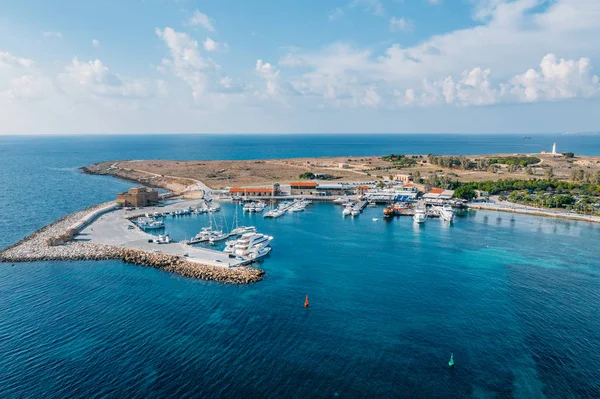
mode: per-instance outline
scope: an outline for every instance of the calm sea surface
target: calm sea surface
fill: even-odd
[[[495,397],[600,398],[600,225],[519,215],[479,212],[458,219],[450,228],[433,219],[416,228],[409,217],[383,222],[380,208],[369,208],[359,217],[342,219],[340,207],[316,203],[303,212],[272,220],[240,213],[240,223],[256,225],[260,231],[274,236],[272,253],[261,266],[267,271],[266,280],[250,286],[229,286],[195,280],[118,262],[48,262],[0,265],[0,397],[64,398],[69,397]],[[78,166],[109,159],[228,159],[402,153],[446,153],[537,152],[556,141],[559,151],[600,155],[600,135],[534,135],[530,141],[515,135],[491,136],[461,135],[157,136],[0,137],[0,249],[64,215],[109,198],[132,184],[107,177],[81,175]],[[208,223],[208,215],[167,219],[167,228],[177,240],[191,236]],[[224,204],[222,214],[231,223],[236,205]],[[450,371],[446,365],[452,352],[457,366]],[[304,294],[310,294],[311,309],[303,309]]]

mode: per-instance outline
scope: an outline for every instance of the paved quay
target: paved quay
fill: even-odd
[[[129,220],[134,214],[120,209],[116,211],[116,203],[110,202],[93,206],[66,216],[40,229],[16,243],[0,251],[0,263],[10,263],[44,261],[61,261],[120,260],[126,263],[155,268],[187,277],[231,284],[248,284],[261,281],[265,273],[261,270],[241,265],[234,260],[229,260],[223,253],[206,249],[189,247],[177,243],[157,245],[147,242],[152,237],[135,227],[129,230],[128,226],[132,224]],[[173,203],[165,207],[147,208],[136,213],[140,214],[158,209],[164,211],[185,208],[198,205],[190,201]]]
[[[542,209],[524,205],[507,202],[493,201],[495,202],[482,203],[467,203],[468,208],[476,209],[514,213],[548,217],[561,218],[565,219],[582,221],[600,223],[600,216],[584,215],[570,212],[563,210]]]
[[[140,230],[129,218],[135,215],[157,212],[161,213],[204,206],[204,200],[187,200],[172,203],[164,206],[146,207],[129,211],[120,209],[104,214],[82,230],[75,238],[76,241],[116,246],[153,252],[176,256],[183,256],[187,254],[186,259],[191,262],[196,262],[214,266],[233,267],[242,265],[244,261],[233,259],[223,252],[192,246],[177,242],[166,244],[158,244],[147,241],[157,237]],[[135,227],[130,230],[130,226]]]

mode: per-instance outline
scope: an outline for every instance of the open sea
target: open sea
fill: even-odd
[[[0,398],[196,397],[387,398],[600,398],[600,224],[480,211],[458,218],[451,227],[435,219],[416,227],[408,217],[384,222],[381,208],[367,208],[360,217],[342,219],[340,206],[313,203],[306,211],[272,220],[240,212],[240,224],[255,224],[261,232],[274,236],[271,253],[260,266],[267,271],[265,280],[254,285],[234,286],[189,279],[150,268],[129,265],[116,261],[0,264]],[[234,159],[410,153],[460,154],[538,152],[557,143],[558,150],[600,156],[600,135],[557,135],[533,135],[525,141],[521,135],[154,135],[122,136],[0,136],[0,248],[4,248],[58,218],[107,199],[133,185],[110,177],[82,175],[77,168],[96,161],[127,159]],[[188,238],[209,222],[207,214],[167,219],[167,230],[177,239]],[[236,204],[223,204],[222,214],[231,223]],[[449,354],[453,353],[456,367],[448,369]],[[305,294],[310,294],[310,309],[303,308]]]

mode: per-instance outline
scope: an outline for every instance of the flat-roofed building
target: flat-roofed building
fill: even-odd
[[[313,181],[306,182],[290,182],[290,195],[309,195],[313,194],[317,187],[317,183]]]
[[[405,182],[409,182],[413,180],[413,176],[410,174],[397,174],[393,176],[393,180],[396,181]]]
[[[117,194],[116,202],[120,204],[125,207],[142,207],[151,205],[157,203],[159,199],[158,192],[152,189],[144,187],[134,187],[125,192]]]
[[[229,189],[229,194],[233,196],[255,196],[260,197],[271,196],[275,195],[276,196],[280,194],[280,188],[279,184],[275,184],[271,187],[235,187]]]

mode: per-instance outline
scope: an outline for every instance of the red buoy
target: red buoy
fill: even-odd
[[[308,294],[306,294],[306,297],[304,305],[307,309],[309,306]]]

